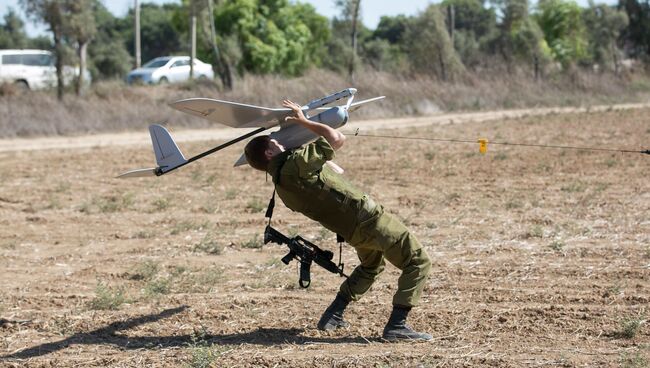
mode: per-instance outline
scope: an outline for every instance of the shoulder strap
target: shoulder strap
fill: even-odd
[[[266,212],[265,217],[269,219],[269,225],[271,224],[271,220],[272,218],[275,205],[275,192],[276,194],[275,188],[272,195],[272,196],[267,207],[267,211]]]

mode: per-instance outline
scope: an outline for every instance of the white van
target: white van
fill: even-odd
[[[51,52],[46,50],[0,50],[0,83],[13,83],[22,87],[30,89],[40,89],[56,86],[56,68],[54,64],[54,58]],[[65,84],[70,83],[75,76],[78,75],[78,70],[69,66],[64,66],[63,74]],[[90,82],[90,76],[87,70],[84,74],[86,77],[86,82]]]

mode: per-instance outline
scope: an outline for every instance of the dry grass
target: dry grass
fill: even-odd
[[[121,81],[97,83],[82,99],[68,93],[63,102],[57,101],[53,92],[18,93],[7,85],[0,94],[0,137],[62,135],[133,130],[144,130],[150,123],[170,121],[176,126],[201,128],[209,126],[209,122],[172,110],[166,104],[180,99],[198,96],[235,101],[264,106],[277,106],[281,99],[288,98],[303,102],[348,87],[350,82],[338,74],[321,70],[311,70],[303,77],[287,79],[277,76],[259,76],[249,75],[237,81],[234,92],[222,92],[213,84],[204,83],[147,87],[143,86],[126,87]],[[480,76],[471,76],[457,83],[444,83],[426,76],[402,77],[376,71],[366,71],[359,74],[355,87],[359,89],[359,99],[385,95],[388,99],[370,108],[358,110],[356,118],[381,118],[432,114],[440,111],[473,110],[551,106],[582,106],[646,100],[650,94],[650,78],[640,71],[618,78],[612,75],[581,72],[553,76],[537,83],[523,73],[514,73],[483,71]]]

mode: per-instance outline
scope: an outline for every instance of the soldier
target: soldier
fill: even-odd
[[[272,176],[276,191],[286,206],[292,210],[300,212],[341,236],[355,248],[361,263],[342,284],[336,298],[326,310],[318,323],[318,329],[329,330],[348,327],[349,323],[344,320],[343,314],[350,301],[356,301],[367,291],[384,268],[386,259],[402,271],[398,281],[398,289],[393,298],[393,310],[383,332],[383,338],[389,341],[416,340],[431,340],[431,335],[415,331],[405,323],[412,306],[417,306],[431,266],[430,259],[422,246],[403,224],[377,204],[367,195],[341,177],[342,169],[332,162],[334,152],[344,145],[346,138],[341,132],[326,125],[307,120],[300,106],[286,99],[282,105],[293,110],[294,116],[286,117],[287,121],[299,124],[320,136],[315,142],[293,150],[287,150],[275,140],[265,136],[256,137],[246,145],[245,154],[249,164],[256,169],[267,172]]]

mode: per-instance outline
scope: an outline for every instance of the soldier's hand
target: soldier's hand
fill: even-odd
[[[295,122],[303,120],[307,120],[302,110],[301,106],[289,100],[284,100],[282,104],[283,106],[292,110],[294,114],[294,116],[287,116],[284,121],[291,122]]]

